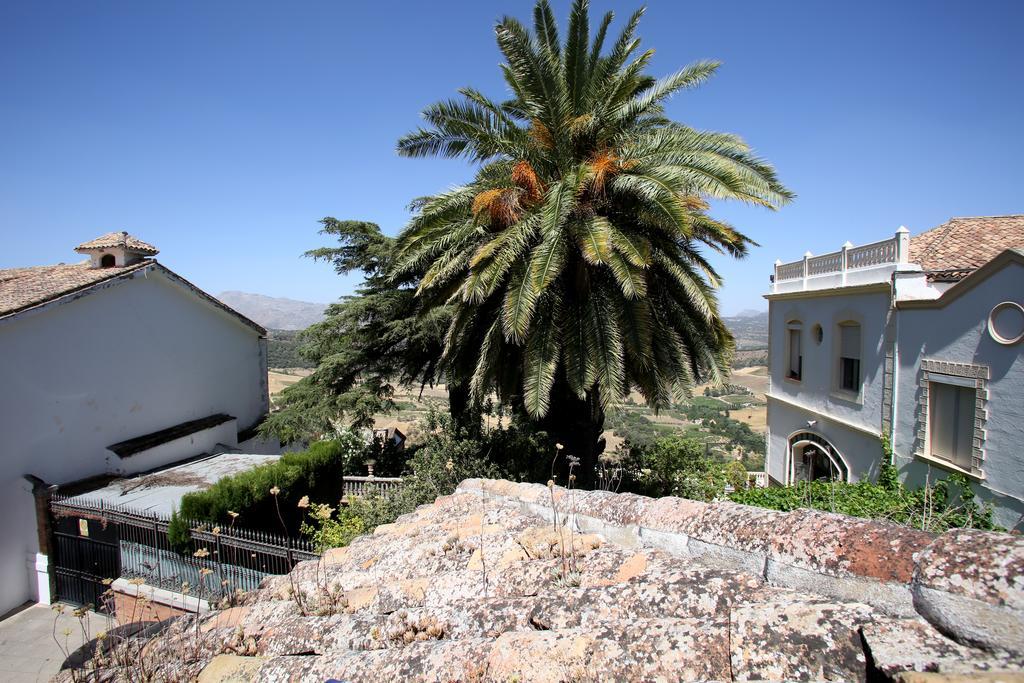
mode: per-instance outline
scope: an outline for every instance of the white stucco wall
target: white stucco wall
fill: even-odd
[[[211,454],[235,449],[237,445],[237,420],[229,420],[221,424],[207,428],[142,451],[125,458],[111,458],[110,463],[114,471],[120,475],[134,474],[148,471],[179,460],[186,454],[192,455],[204,453]]]
[[[879,437],[873,433],[855,428],[847,424],[812,414],[805,409],[769,397],[767,405],[769,430],[768,447],[769,457],[766,463],[768,475],[781,484],[787,482],[791,465],[789,461],[789,438],[797,433],[810,432],[826,439],[836,450],[848,469],[851,481],[874,479],[877,475],[882,453]],[[813,420],[815,424],[809,427],[808,420]]]
[[[22,477],[28,473],[51,483],[62,483],[117,470],[122,463],[106,446],[190,420],[222,412],[236,417],[240,428],[248,427],[266,411],[266,352],[257,331],[153,269],[81,297],[0,321],[0,444],[3,466],[0,470],[0,603],[0,614],[33,596],[26,560],[38,550],[34,507],[29,485]],[[167,454],[171,460],[195,454]],[[165,463],[146,462],[149,467]]]
[[[1024,343],[1008,346],[995,342],[987,332],[988,314],[997,303],[1010,300],[1024,305],[1024,265],[1012,262],[941,308],[903,309],[898,311],[899,367],[894,435],[894,448],[902,476],[911,485],[923,484],[926,476],[932,479],[945,476],[947,471],[913,455],[917,421],[923,418],[917,406],[921,358],[989,366],[987,415],[984,446],[983,479],[976,488],[979,495],[996,503],[996,521],[1007,528],[1016,525],[1024,512]]]
[[[872,462],[882,454],[878,438],[881,428],[886,329],[890,299],[889,290],[881,290],[847,294],[829,293],[803,295],[796,298],[779,298],[769,300],[769,372],[771,381],[769,395],[768,426],[770,434],[766,467],[770,476],[784,482],[777,474],[784,472],[788,437],[795,430],[805,428],[808,420],[817,420],[821,428],[810,430],[829,438],[821,429],[833,434],[843,443],[833,442],[847,460],[852,480],[873,475],[876,467]],[[862,386],[859,399],[853,400],[834,390],[838,368],[838,324],[849,319],[861,325],[861,366]],[[788,378],[788,322],[798,319],[802,325],[802,376],[799,382]],[[812,332],[815,325],[821,325],[824,337],[819,345]]]

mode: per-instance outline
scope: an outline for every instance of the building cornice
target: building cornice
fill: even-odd
[[[969,291],[995,273],[1011,263],[1016,263],[1024,265],[1024,252],[1016,249],[1007,249],[948,289],[940,296],[934,299],[896,301],[896,309],[913,309],[942,308]]]
[[[131,279],[139,275],[144,275],[155,268],[157,261],[148,259],[135,265],[119,269],[108,278],[88,283],[82,286],[59,294],[45,300],[34,303],[0,316],[0,323],[18,319],[71,302],[80,298]]]
[[[889,282],[878,282],[861,285],[855,285],[825,289],[807,290],[774,294],[766,294],[762,296],[767,300],[772,301],[825,297],[832,296],[855,295],[869,293],[887,293],[891,291],[891,286]]]
[[[814,408],[771,394],[766,394],[765,397],[767,402],[775,402],[807,412],[823,419],[843,426],[877,438],[881,438],[881,431],[874,429],[848,421],[820,411]]]
[[[234,318],[238,322],[254,330],[262,337],[268,336],[266,329],[218,299],[207,293],[181,276],[154,260],[148,260],[122,270],[111,277],[84,286],[10,313],[0,317],[0,323],[6,322],[37,314],[43,311],[72,302],[81,298],[133,279],[139,276],[147,277],[149,273],[158,273],[177,286],[189,291],[199,299]]]

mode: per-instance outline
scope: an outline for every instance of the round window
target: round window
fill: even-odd
[[[1011,345],[1020,342],[1024,337],[1024,307],[1017,303],[1008,301],[1000,303],[994,307],[990,313],[988,321],[988,331],[991,337],[1000,344]]]

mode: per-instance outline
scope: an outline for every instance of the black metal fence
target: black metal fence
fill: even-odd
[[[318,557],[312,542],[263,532],[199,522],[189,522],[191,541],[186,549],[175,548],[168,536],[169,518],[148,512],[98,501],[53,497],[50,504],[55,540],[53,564],[55,570],[57,598],[77,603],[101,605],[95,597],[107,589],[103,579],[137,578],[152,586],[214,599],[240,589],[246,591],[255,589],[266,576],[288,573],[298,562]]]

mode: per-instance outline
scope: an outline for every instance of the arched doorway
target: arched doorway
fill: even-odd
[[[790,462],[790,483],[802,481],[849,481],[849,470],[844,460],[831,443],[823,437],[812,432],[799,432],[791,436],[789,440]]]

